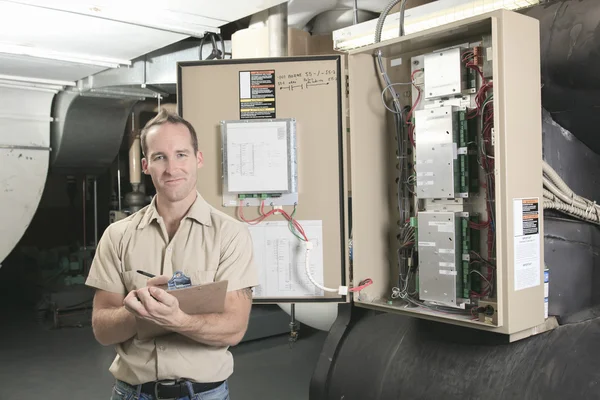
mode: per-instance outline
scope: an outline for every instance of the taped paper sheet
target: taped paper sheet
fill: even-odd
[[[282,221],[264,222],[249,228],[253,240],[255,261],[259,271],[259,286],[254,288],[254,298],[275,298],[324,296],[323,291],[314,286],[308,278],[305,268],[305,246],[304,242],[295,237],[290,230],[287,222]],[[313,248],[310,253],[310,268],[312,275],[316,282],[323,284],[323,248],[322,221],[312,220],[314,221],[298,221],[303,228],[308,238],[313,244]]]

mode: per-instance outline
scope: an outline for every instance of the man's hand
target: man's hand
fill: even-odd
[[[167,284],[170,279],[170,277],[165,275],[160,275],[162,276],[157,276],[152,278],[147,281],[147,285],[148,287],[155,286],[167,285]]]
[[[137,317],[144,319],[166,328],[174,328],[180,325],[184,321],[187,316],[179,307],[178,299],[163,290],[155,286],[166,284],[170,278],[167,276],[159,276],[149,280],[147,287],[129,292],[123,303],[126,309]]]

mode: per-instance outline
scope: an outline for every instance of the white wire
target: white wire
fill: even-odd
[[[570,215],[582,220],[598,224],[600,224],[600,208],[595,201],[591,201],[576,194],[570,188],[550,165],[543,161],[543,173],[548,176],[543,176],[544,193],[544,207],[550,209],[554,209]]]
[[[339,292],[339,288],[333,289],[334,288],[329,288],[322,285],[315,281],[310,271],[310,249],[306,247],[305,254],[305,267],[306,273],[308,277],[312,284],[316,286],[318,288],[326,292],[332,292],[337,293]]]
[[[395,114],[403,114],[402,110],[400,112],[393,110],[387,106],[386,102],[385,101],[385,92],[394,86],[402,85],[406,86],[407,85],[412,85],[412,81],[411,83],[392,83],[387,85],[382,91],[381,96],[382,102],[385,108],[389,111]],[[394,90],[391,95],[394,96],[395,92]],[[393,99],[394,101],[398,99]]]
[[[600,225],[600,220],[591,216],[586,216],[585,211],[577,208],[565,203],[558,201],[553,201],[549,199],[545,199],[543,203],[545,209],[552,209],[557,210],[572,216],[578,219]]]
[[[476,270],[471,270],[470,273],[475,273],[481,276],[487,283],[491,293],[492,290],[492,285],[490,281],[480,272]]]

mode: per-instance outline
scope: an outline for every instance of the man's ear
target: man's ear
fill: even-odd
[[[148,168],[148,163],[145,157],[143,159],[142,157],[141,163],[142,171],[145,173],[143,174],[149,175]]]
[[[197,158],[197,168],[201,168],[203,165],[203,156],[202,152],[198,151],[197,152],[196,156]]]

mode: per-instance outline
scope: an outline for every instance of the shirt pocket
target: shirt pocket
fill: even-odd
[[[147,283],[150,278],[144,276],[135,271],[123,271],[123,280],[126,288],[128,292],[142,288],[146,287]]]
[[[217,270],[204,270],[202,271],[195,271],[192,273],[191,282],[192,280],[192,285],[200,285],[215,282],[215,278],[216,276]]]

